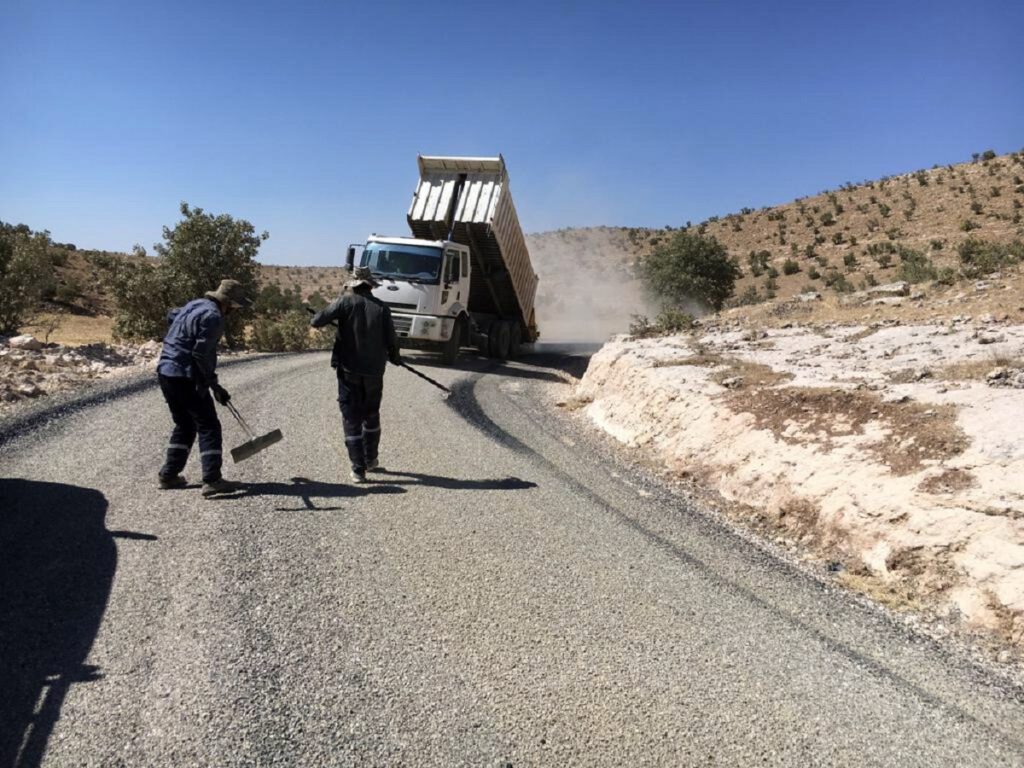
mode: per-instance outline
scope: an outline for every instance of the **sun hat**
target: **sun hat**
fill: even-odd
[[[366,285],[372,288],[379,285],[373,277],[371,269],[366,266],[359,266],[354,268],[351,279],[347,282],[347,287],[353,289],[362,285]]]
[[[246,308],[252,305],[252,300],[247,296],[243,287],[238,281],[231,279],[222,280],[216,291],[206,292],[205,297],[236,308]]]

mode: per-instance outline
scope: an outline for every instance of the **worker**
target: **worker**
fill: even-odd
[[[238,281],[225,278],[216,290],[169,312],[167,318],[169,326],[157,365],[158,380],[171,414],[174,426],[166,451],[166,459],[159,473],[159,488],[167,489],[184,487],[187,483],[182,473],[194,442],[198,434],[202,471],[202,495],[207,497],[236,490],[239,485],[222,478],[222,431],[213,400],[225,406],[230,399],[229,393],[219,384],[216,372],[218,343],[224,331],[224,318],[236,310],[250,306],[252,302]]]
[[[379,468],[378,456],[381,434],[380,411],[383,389],[383,377],[388,359],[397,366],[401,362],[395,329],[389,307],[371,294],[376,285],[369,267],[356,267],[343,294],[311,319],[311,326],[318,328],[336,321],[337,329],[330,364],[337,370],[338,400],[341,412],[346,446],[351,465],[351,480],[356,483],[365,483],[367,471]]]

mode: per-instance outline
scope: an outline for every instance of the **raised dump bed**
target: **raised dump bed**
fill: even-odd
[[[508,175],[503,157],[462,157],[418,156],[420,177],[407,217],[411,232],[417,238],[436,241],[449,240],[469,247],[473,263],[473,275],[468,302],[468,311],[516,322],[520,327],[523,341],[533,342],[538,337],[534,309],[538,278],[534,271],[509,187]]]

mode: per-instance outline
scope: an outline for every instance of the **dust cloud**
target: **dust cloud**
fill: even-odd
[[[546,343],[602,343],[615,334],[627,332],[633,315],[657,316],[661,305],[648,295],[640,281],[634,277],[634,251],[620,229],[603,229],[565,230],[528,236],[527,240],[533,266],[539,277],[536,311],[542,341]]]

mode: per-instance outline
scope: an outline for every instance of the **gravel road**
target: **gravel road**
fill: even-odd
[[[387,470],[363,487],[348,485],[333,378],[324,354],[258,360],[226,369],[221,378],[258,432],[280,427],[286,440],[226,473],[248,485],[231,499],[202,500],[197,487],[159,492],[154,481],[170,421],[157,389],[145,388],[65,414],[0,443],[0,765],[195,766],[289,765],[544,766],[581,765],[1024,766],[1024,703],[1017,693],[843,595],[813,580],[682,504],[654,482],[622,468],[601,442],[565,428],[535,392],[556,376],[552,358],[510,366],[501,374],[471,362],[463,370],[427,369],[457,389],[449,403],[404,370],[386,374],[382,462]],[[235,424],[224,421],[228,448],[244,439]],[[194,458],[187,475],[199,480]]]

